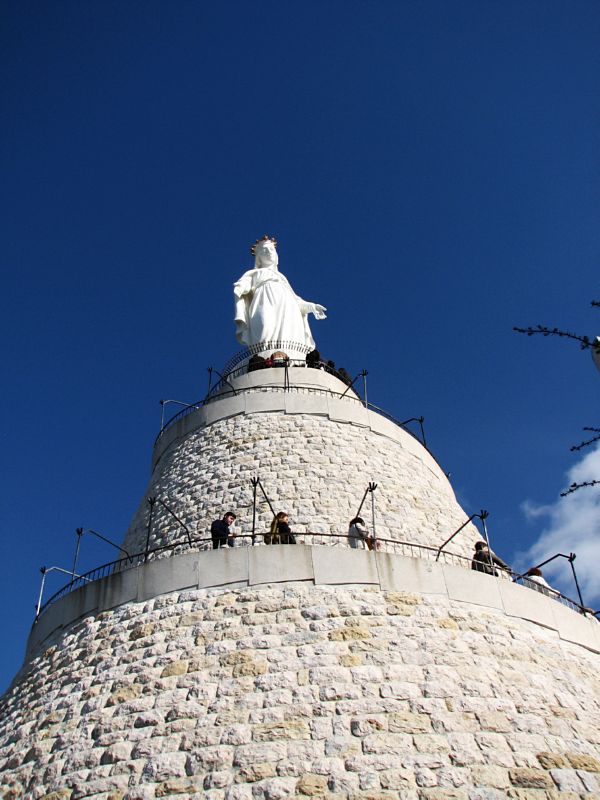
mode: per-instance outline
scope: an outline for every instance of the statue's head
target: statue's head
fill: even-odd
[[[278,262],[277,245],[277,240],[265,234],[262,238],[256,240],[255,244],[251,246],[251,252],[255,259],[255,268],[266,268],[277,269]]]

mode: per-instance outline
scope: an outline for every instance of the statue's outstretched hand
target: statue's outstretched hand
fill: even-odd
[[[320,320],[326,318],[325,312],[327,308],[319,304],[312,304],[313,308],[312,309],[314,315],[317,320]]]

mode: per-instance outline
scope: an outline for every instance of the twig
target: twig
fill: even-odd
[[[593,437],[588,441],[584,441],[577,445],[570,448],[570,452],[578,451],[586,447],[595,442],[600,440],[600,428],[584,427],[583,430],[594,432],[598,433],[598,435]]]
[[[591,347],[598,347],[597,343],[590,341],[589,336],[580,336],[576,334],[556,328],[552,328],[552,329],[542,325],[538,325],[535,327],[521,328],[514,326],[513,330],[517,332],[525,334],[529,336],[540,334],[544,336],[557,336],[563,338],[567,338],[578,341],[580,344],[581,349],[587,349]]]
[[[564,497],[582,488],[587,487],[591,487],[600,484],[600,480],[594,480],[592,481],[585,481],[581,483],[572,483],[568,490],[560,494],[561,497]]]

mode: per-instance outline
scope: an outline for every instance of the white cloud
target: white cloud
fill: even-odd
[[[533,520],[548,519],[539,537],[526,552],[517,555],[520,570],[541,562],[559,552],[568,555],[573,551],[577,556],[574,564],[585,604],[596,609],[600,606],[600,486],[582,488],[548,505],[539,505],[526,500],[521,507],[527,518]],[[572,598],[578,599],[570,565],[566,559],[557,559],[543,568],[544,575],[555,588]],[[600,444],[590,451],[568,471],[567,488],[572,482],[600,480]]]

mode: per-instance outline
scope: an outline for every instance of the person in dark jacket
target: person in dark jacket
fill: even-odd
[[[234,540],[235,534],[230,533],[230,527],[236,518],[236,515],[231,511],[226,513],[222,519],[216,520],[211,524],[211,533],[213,549],[217,549],[227,546],[225,545],[234,546]]]
[[[497,576],[498,573],[494,566],[494,564],[505,570],[510,571],[510,567],[499,557],[489,549],[487,543],[483,541],[480,541],[475,544],[475,552],[472,559],[471,569],[483,572],[487,574]]]

